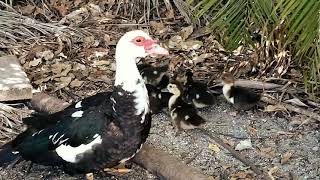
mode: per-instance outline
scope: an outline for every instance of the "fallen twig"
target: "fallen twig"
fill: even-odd
[[[265,171],[262,170],[257,167],[244,157],[238,152],[231,147],[225,143],[224,143],[222,139],[221,139],[217,136],[203,129],[199,129],[200,133],[201,133],[207,136],[211,139],[213,140],[221,146],[228,150],[235,158],[239,160],[247,166],[249,166],[252,170],[254,172],[258,175],[263,176],[264,179],[268,179],[268,176]]]
[[[268,83],[259,81],[246,80],[238,79],[240,80],[236,80],[235,85],[238,86],[250,88],[255,89],[262,89],[266,90],[275,89],[283,87],[282,85],[272,83]],[[223,86],[222,85],[222,83],[218,83],[220,84],[217,84],[211,87]]]
[[[269,104],[276,105],[278,104],[285,107],[287,110],[301,114],[305,115],[314,119],[318,121],[320,121],[320,115],[318,115],[318,114],[303,108],[294,106],[289,104],[283,103],[276,100],[271,97],[267,97],[265,94],[261,99],[261,101],[262,101]]]

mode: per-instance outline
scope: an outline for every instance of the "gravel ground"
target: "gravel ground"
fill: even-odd
[[[282,118],[276,117],[258,110],[245,112],[239,114],[235,114],[234,110],[220,98],[215,106],[201,110],[200,113],[209,122],[203,127],[208,131],[214,132],[218,133],[223,140],[234,147],[241,141],[250,139],[252,143],[252,148],[240,151],[243,155],[260,167],[270,172],[275,179],[320,179],[320,150],[319,146],[320,136],[318,124],[312,123],[307,123],[303,125],[297,126],[293,123],[298,117]],[[171,124],[170,120],[165,113],[157,114],[153,119],[153,126],[148,142],[183,160],[191,165],[199,168],[206,174],[211,175],[219,179],[241,179],[245,178],[254,179],[258,179],[249,169],[224,149],[216,145],[214,141],[197,131],[189,131],[176,134]],[[79,175],[75,177],[70,177],[57,168],[46,167],[37,165],[32,166],[30,173],[26,173],[30,163],[24,162],[11,169],[0,170],[0,179],[83,179],[84,175]],[[121,177],[109,176],[100,173],[95,175],[95,179],[116,179],[123,180],[127,179],[148,180],[158,179],[140,167],[133,165],[133,171]]]

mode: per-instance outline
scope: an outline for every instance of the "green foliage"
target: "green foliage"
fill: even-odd
[[[290,50],[290,53],[293,55],[294,63],[303,67],[305,84],[306,90],[318,96],[320,95],[320,85],[319,87],[320,75],[319,71],[320,65],[320,1],[318,0],[230,0],[189,0],[188,3],[193,11],[194,18],[197,19],[204,17],[210,17],[209,27],[217,36],[224,45],[231,50],[236,48],[241,44],[247,45],[252,44],[251,36],[254,31],[259,30],[262,36],[262,43],[268,41],[277,42],[274,48],[278,52],[285,50]]]

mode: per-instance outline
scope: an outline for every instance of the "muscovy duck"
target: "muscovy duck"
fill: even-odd
[[[179,131],[183,129],[192,129],[196,128],[205,123],[205,120],[200,116],[199,116],[197,111],[195,107],[191,104],[186,103],[183,99],[182,96],[183,90],[181,84],[178,82],[172,82],[168,84],[168,91],[173,94],[170,98],[168,103],[169,111],[173,124],[177,129]]]
[[[186,74],[185,75],[185,81],[184,86],[185,84],[185,96],[188,102],[192,102],[196,108],[203,108],[208,106],[213,105],[216,100],[216,97],[211,93],[206,84],[196,81],[193,80],[193,74],[191,70],[187,70]]]
[[[169,51],[159,46],[157,42],[144,32],[140,30],[128,32],[121,37],[116,47],[116,74],[113,92],[109,92],[86,98],[80,102],[74,104],[62,111],[49,115],[42,115],[27,120],[30,126],[26,131],[20,134],[13,140],[4,145],[0,149],[0,166],[5,166],[18,159],[30,160],[35,163],[47,165],[62,165],[67,173],[71,174],[76,173],[85,173],[109,167],[113,167],[134,157],[148,137],[151,124],[151,117],[149,111],[149,101],[146,87],[136,65],[140,58],[150,55],[167,55]],[[43,122],[33,126],[32,123],[36,119]]]
[[[234,108],[236,108],[236,110],[248,110],[252,108],[257,104],[261,97],[261,94],[258,94],[254,92],[247,88],[241,87],[236,86],[234,85],[235,79],[231,73],[227,72],[224,72],[221,77],[223,86],[223,88],[222,88],[224,96],[229,103],[233,104]]]

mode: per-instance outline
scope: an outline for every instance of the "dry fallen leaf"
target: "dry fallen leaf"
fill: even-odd
[[[88,36],[84,38],[84,47],[87,48],[93,46],[95,44],[95,40],[94,36]]]
[[[203,42],[201,41],[195,40],[191,40],[189,41],[183,42],[181,46],[182,48],[182,50],[189,50],[187,51],[192,50],[196,50],[202,47],[203,46]]]
[[[35,6],[30,4],[25,5],[27,6],[21,6],[20,9],[22,14],[25,15],[30,15],[34,12],[35,8]]]
[[[150,24],[152,30],[154,34],[159,35],[166,33],[168,29],[167,28],[163,23],[154,21],[151,21]]]
[[[44,50],[46,51],[38,52],[36,53],[36,57],[41,58],[42,58],[47,61],[53,59],[54,55],[54,53],[50,50]]]
[[[76,87],[80,87],[84,82],[85,81],[81,81],[77,79],[73,80],[70,84],[70,85],[72,88]]]
[[[166,12],[165,14],[167,18],[174,18],[175,16],[174,11],[175,10],[171,9],[167,11]]]
[[[239,144],[236,145],[235,150],[242,151],[240,150],[249,149],[253,149],[252,144],[250,139],[248,139],[246,140],[240,141]]]
[[[186,40],[193,32],[193,26],[192,25],[187,27],[182,28],[182,29],[179,34],[182,38],[182,40]]]
[[[111,62],[110,61],[102,60],[100,61],[94,61],[93,65],[94,67],[97,66],[110,65]]]
[[[281,159],[281,164],[284,164],[288,162],[289,161],[293,154],[290,152],[288,151],[284,154],[283,155]]]
[[[234,147],[235,143],[232,139],[228,139],[222,138],[222,139],[224,143],[230,145],[228,146]]]
[[[248,134],[251,136],[257,136],[257,129],[256,129],[252,127],[248,127],[247,130]]]
[[[29,67],[31,67],[38,66],[42,61],[42,59],[40,58],[34,58],[33,60],[29,62]]]
[[[168,42],[168,48],[173,49],[181,49],[182,37],[180,36],[174,36],[170,38]]]
[[[269,169],[268,173],[269,177],[271,180],[275,180],[276,178],[272,175],[278,171],[278,167],[276,166],[274,167]]]
[[[276,155],[275,150],[275,149],[271,147],[266,147],[268,148],[260,148],[260,152],[259,154],[263,157],[270,159],[274,159]]]
[[[203,54],[202,54],[199,56],[194,57],[192,60],[194,64],[202,63],[205,59],[210,58],[213,56],[213,53],[205,53]]]
[[[286,108],[283,106],[279,104],[275,105],[268,105],[265,109],[264,111],[267,112],[273,112],[282,111],[286,111]]]
[[[60,89],[65,87],[69,85],[72,80],[72,77],[66,76],[68,77],[60,77],[60,82],[57,83],[57,88]]]
[[[216,153],[220,152],[220,149],[218,145],[216,144],[210,144],[209,143],[208,148],[211,152]]]

